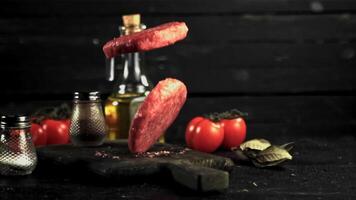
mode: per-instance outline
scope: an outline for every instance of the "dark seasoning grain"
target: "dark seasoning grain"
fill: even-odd
[[[180,150],[175,152],[167,150],[154,151],[150,152],[146,152],[142,153],[134,154],[134,157],[139,158],[149,158],[162,157],[166,157],[171,155],[184,154],[191,149],[187,148],[183,148],[185,149],[180,149]]]
[[[109,153],[107,153],[103,151],[95,151],[95,157],[106,158],[116,159],[120,159],[120,157],[118,156],[113,155]]]

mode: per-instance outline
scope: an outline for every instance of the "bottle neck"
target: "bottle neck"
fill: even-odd
[[[149,84],[148,86],[147,80],[143,74],[142,71],[142,61],[140,53],[136,52],[132,53],[128,53],[123,55],[122,58],[121,66],[122,70],[119,74],[118,80],[119,80],[117,93],[120,94],[125,94],[129,93],[136,94],[144,94],[148,89]]]

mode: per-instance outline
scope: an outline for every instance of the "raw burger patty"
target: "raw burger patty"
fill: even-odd
[[[160,137],[172,123],[176,118],[185,102],[187,94],[186,86],[180,81],[172,78],[167,78],[167,79],[160,81],[149,94],[139,108],[135,115],[130,127],[128,143],[130,151],[136,153],[144,152],[148,150]]]
[[[147,29],[140,32],[135,33],[128,35],[122,36],[118,38],[114,38],[114,39],[108,42],[103,46],[103,50],[107,58],[115,57],[116,55],[124,53],[143,51],[146,51],[155,49],[170,45],[176,42],[185,38],[187,34],[188,30],[187,25],[183,22],[169,22],[171,23],[166,23],[159,26]]]

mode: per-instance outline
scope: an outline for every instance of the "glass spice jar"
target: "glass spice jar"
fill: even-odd
[[[1,116],[0,123],[0,175],[24,175],[31,174],[35,168],[37,163],[37,157],[35,148],[31,138],[30,129],[30,120],[28,116],[20,115],[10,115],[6,116]]]
[[[106,128],[105,120],[99,92],[74,92],[73,110],[71,118],[70,135],[71,142],[75,145],[80,146],[97,146],[101,145],[104,141],[107,133]]]

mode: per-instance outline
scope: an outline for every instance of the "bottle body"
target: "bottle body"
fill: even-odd
[[[133,100],[140,97],[144,97],[144,94],[140,93],[128,93],[124,94],[112,94],[107,100],[105,104],[105,113],[106,121],[108,128],[108,139],[110,140],[123,139],[127,139],[128,137],[130,125],[132,119],[130,114],[131,112],[130,105]]]
[[[30,129],[30,122],[24,122],[29,125],[25,125],[21,121],[20,125],[11,126],[3,125],[3,120],[2,123],[0,133],[0,174],[3,175],[15,176],[18,175],[27,175],[32,173],[35,168],[37,164],[37,157],[35,148],[31,138]],[[5,119],[8,120],[9,118]]]
[[[107,63],[108,75],[108,80],[113,81],[115,77],[113,72],[118,69],[120,72],[117,77],[117,82],[114,91],[108,98],[105,103],[105,117],[108,130],[108,140],[124,139],[128,138],[131,121],[139,106],[152,88],[152,85],[146,75],[144,69],[143,54],[138,52],[131,53],[123,54],[119,56],[112,58]],[[123,16],[123,22],[124,26],[120,26],[119,28],[121,35],[128,35],[143,30],[147,27],[140,22],[140,17],[139,13],[134,15],[127,15]]]

